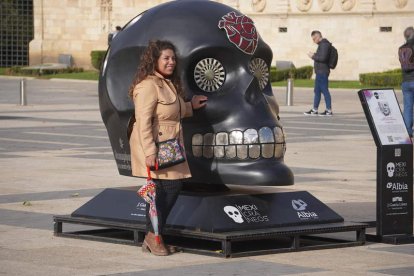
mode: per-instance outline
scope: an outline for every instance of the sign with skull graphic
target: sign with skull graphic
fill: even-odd
[[[377,236],[382,238],[385,236],[391,237],[395,235],[393,243],[396,244],[399,239],[405,235],[412,236],[413,230],[413,145],[406,129],[397,98],[393,89],[363,89],[358,92],[359,97],[375,142],[377,146],[377,201],[376,228]]]
[[[279,119],[279,108],[274,96],[269,78],[270,65],[272,61],[272,50],[261,38],[252,20],[231,7],[211,1],[171,1],[148,10],[130,21],[112,42],[107,52],[101,71],[99,83],[99,99],[102,118],[106,127],[120,174],[131,175],[129,143],[125,143],[121,149],[118,140],[128,141],[127,132],[128,123],[134,111],[133,103],[128,97],[128,89],[131,84],[138,66],[140,56],[150,40],[169,40],[177,47],[178,67],[187,99],[196,94],[207,95],[209,100],[206,107],[194,111],[193,117],[183,120],[183,128],[186,153],[192,176],[190,182],[210,184],[272,185],[277,186],[293,184],[293,174],[283,161],[285,150],[285,140],[284,131]]]

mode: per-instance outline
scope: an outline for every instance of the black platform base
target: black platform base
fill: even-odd
[[[277,253],[297,251],[335,248],[364,245],[366,224],[356,223],[339,222],[335,223],[263,229],[216,233],[205,232],[167,228],[164,238],[167,243],[177,246],[179,251],[222,257],[237,257]],[[54,216],[54,236],[66,237],[141,246],[145,235],[145,225],[134,223],[126,223],[68,216]],[[78,224],[99,227],[98,229],[69,232],[63,232],[63,224]],[[334,236],[339,233],[342,237]]]
[[[306,191],[280,191],[269,193],[261,193],[252,189],[244,190],[236,187],[231,190],[207,193],[182,192],[168,217],[163,237],[167,242],[176,246],[182,251],[227,257],[254,255],[314,249],[344,247],[364,244],[367,224],[345,222],[341,216]],[[125,244],[140,245],[143,241],[146,229],[145,203],[136,193],[137,187],[107,188],[68,216],[54,216],[55,227],[54,234],[60,236],[106,241]],[[76,228],[82,231],[63,231],[63,225],[80,223],[84,228]],[[99,227],[92,230],[87,226]],[[73,225],[67,229],[74,229]]]
[[[259,193],[252,191],[241,193],[236,189],[209,194],[203,193],[181,192],[176,202],[168,217],[166,224],[172,228],[179,229],[194,230],[212,233],[229,232],[273,228],[292,226],[335,223],[345,221],[340,215],[306,191],[281,191],[270,193]],[[72,213],[72,217],[96,219],[129,223],[146,224],[145,201],[136,194],[137,187],[121,187],[119,188],[107,188]]]
[[[186,230],[170,228],[166,228],[164,237],[167,243],[177,246],[178,251],[223,257],[236,257],[297,251],[357,246],[365,244],[365,233],[367,224],[357,223],[338,222],[334,223],[272,228],[215,233],[192,230]],[[54,235],[62,237],[67,237],[141,246],[145,233],[145,225],[138,223],[130,223],[69,216],[54,216]],[[85,226],[101,227],[99,229],[70,232],[63,232],[63,226],[70,224],[79,224]],[[340,237],[334,235],[340,233]]]
[[[403,244],[410,244],[414,243],[414,236],[412,235],[386,235],[382,236],[374,234],[366,234],[366,237],[367,241],[373,242],[377,242],[381,243],[398,245]]]

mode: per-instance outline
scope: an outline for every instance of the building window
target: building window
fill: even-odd
[[[287,27],[279,27],[279,33],[287,33],[287,29],[288,31]]]
[[[380,32],[392,32],[392,27],[390,26],[384,26],[380,27]]]
[[[102,31],[106,33],[110,33],[112,30],[112,0],[102,0],[100,1],[101,11],[101,21]]]
[[[33,0],[2,0],[0,12],[0,67],[21,66],[29,65],[29,42],[34,38],[33,15]]]

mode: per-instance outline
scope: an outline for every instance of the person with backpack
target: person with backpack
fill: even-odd
[[[406,43],[402,45],[399,49],[398,53],[402,71],[403,82],[402,83],[403,101],[404,107],[403,111],[403,115],[407,130],[410,137],[413,137],[413,117],[414,95],[414,27],[407,27],[404,32],[404,36]]]
[[[115,31],[112,32],[108,34],[107,43],[108,41],[108,46],[110,46],[112,41],[118,33],[122,30],[121,26],[116,26]]]
[[[328,78],[330,73],[330,69],[334,69],[336,65],[338,59],[338,55],[336,49],[332,45],[327,39],[323,38],[321,32],[317,30],[311,32],[311,36],[314,43],[318,45],[316,53],[310,52],[308,54],[309,57],[314,60],[314,70],[316,75],[315,79],[314,92],[314,101],[312,109],[303,113],[307,115],[332,116],[331,96],[329,90],[329,82]],[[326,110],[322,113],[318,113],[318,109],[320,102],[321,98],[321,94],[323,94],[325,101],[326,106]]]

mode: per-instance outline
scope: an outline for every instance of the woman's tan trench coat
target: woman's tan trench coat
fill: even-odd
[[[180,137],[182,145],[183,139],[179,116],[180,110],[179,101],[181,105],[181,118],[192,116],[192,107],[190,102],[186,102],[179,96],[170,80],[166,79],[156,72],[155,75],[150,75],[144,80],[135,86],[133,93],[133,99],[135,107],[135,116],[136,122],[134,123],[130,139],[131,157],[132,175],[140,177],[147,177],[147,172],[145,162],[146,157],[157,153],[156,142]],[[151,177],[155,179],[180,179],[192,177],[186,160],[185,162],[171,167],[151,172]]]

